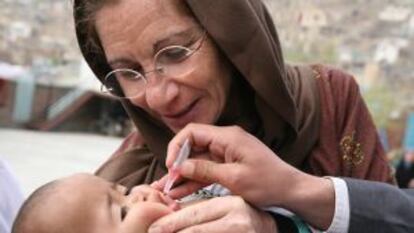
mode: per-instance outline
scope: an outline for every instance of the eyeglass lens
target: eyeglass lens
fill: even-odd
[[[169,46],[159,51],[154,58],[154,70],[143,73],[130,69],[121,69],[115,70],[106,76],[103,84],[106,91],[118,97],[125,98],[132,98],[144,92],[147,82],[148,82],[147,77],[151,73],[155,73],[159,75],[170,77],[182,77],[192,72],[196,66],[196,59],[192,58],[192,56],[202,45],[196,42],[195,48],[189,48],[181,46]]]

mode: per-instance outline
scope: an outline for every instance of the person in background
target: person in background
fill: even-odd
[[[414,150],[407,150],[403,157],[398,165],[396,172],[396,177],[398,185],[401,188],[414,188]]]
[[[17,213],[24,199],[20,186],[10,168],[6,163],[6,162],[0,159],[0,232],[10,232],[12,224]]]

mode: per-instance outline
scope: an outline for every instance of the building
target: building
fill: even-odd
[[[380,12],[378,16],[380,20],[390,22],[394,22],[399,23],[397,22],[402,22],[406,21],[412,12],[412,9],[400,6],[397,6],[389,5],[385,7],[385,9]]]

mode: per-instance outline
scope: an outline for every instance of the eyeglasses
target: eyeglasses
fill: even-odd
[[[204,32],[200,39],[199,39],[189,47],[177,45],[168,46],[158,51],[155,55],[153,61],[153,65],[154,69],[146,72],[141,72],[131,69],[126,68],[113,70],[106,75],[102,83],[101,91],[105,93],[109,93],[119,98],[133,98],[145,92],[146,86],[148,82],[148,78],[145,76],[151,73],[155,73],[161,76],[178,77],[184,76],[190,73],[195,69],[197,61],[192,55],[201,48],[206,36],[206,32]]]

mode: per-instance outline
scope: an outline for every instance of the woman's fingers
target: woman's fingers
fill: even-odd
[[[208,161],[209,160],[219,162],[221,162],[219,156],[215,155],[212,155],[208,153],[200,152],[196,152],[192,154],[192,159],[204,160]],[[158,180],[153,182],[150,186],[155,189],[162,191],[167,182],[168,178],[168,174],[167,174]],[[176,181],[174,183],[174,187],[172,188],[175,188],[175,186],[182,186],[180,185],[185,184],[189,181],[188,180],[183,178],[180,173],[180,175]],[[208,184],[201,184],[200,187],[203,187],[207,185]]]
[[[148,233],[171,232],[177,232],[183,229],[193,226],[202,224],[208,222],[224,217],[230,210],[228,205],[220,199],[216,198],[203,202],[201,202],[165,216],[159,219],[150,226]],[[212,210],[212,206],[218,207]]]
[[[208,186],[208,184],[206,184],[198,182],[190,181],[188,181],[184,183],[171,190],[167,195],[173,199],[180,199],[191,194],[204,187]]]
[[[198,160],[190,159],[185,161],[180,168],[180,175],[191,180],[201,182],[207,184],[218,183],[226,185],[226,176],[230,175],[228,169],[234,166],[227,164],[220,164],[212,161],[204,160]]]
[[[206,160],[190,159],[185,161],[180,168],[180,175],[184,178],[186,178],[186,181],[178,185],[171,190],[168,195],[174,199],[181,198],[185,196],[189,195],[203,187],[210,185],[214,183],[218,183],[227,186],[231,186],[231,182],[234,178],[232,176],[233,172],[238,170],[237,165],[231,164],[221,164]]]
[[[209,125],[197,124],[193,124],[193,123],[188,125],[177,134],[170,142],[168,146],[168,150],[167,154],[166,163],[167,167],[171,167],[177,156],[180,150],[186,139],[190,140],[192,148],[195,148],[195,151],[201,150],[207,151],[214,154],[222,155],[223,150],[226,144],[224,139],[228,138],[227,136],[228,132],[224,129],[227,127],[220,127]]]
[[[220,127],[208,125],[194,124],[190,124],[178,133],[170,143],[169,146],[167,164],[172,162],[181,146],[187,138],[191,139],[193,147],[203,151],[206,160],[194,159],[189,159],[182,164],[179,169],[180,175],[187,179],[200,183],[207,184],[218,183],[230,190],[232,193],[242,196],[246,200],[258,206],[278,205],[286,195],[278,195],[289,192],[291,183],[289,180],[298,179],[304,175],[301,172],[285,163],[269,148],[258,139],[244,131],[238,127]],[[186,192],[184,190],[180,195]]]
[[[231,232],[235,232],[242,233],[242,231],[238,231],[233,227],[230,229],[226,229],[228,228],[222,225],[224,225],[222,220],[220,219],[218,220],[217,220],[198,225],[192,226],[188,228],[187,228],[177,232],[180,233],[216,233]]]
[[[180,233],[222,233],[235,232],[240,233],[263,232],[269,232],[276,233],[278,230],[274,229],[267,231],[260,231],[256,225],[256,227],[251,224],[253,222],[251,219],[243,218],[243,215],[229,215],[222,218],[214,221],[208,222],[202,224],[189,227],[177,232]],[[268,229],[270,228],[265,228]]]
[[[176,187],[173,187],[168,194],[169,197],[173,199],[179,199],[189,195],[202,188],[208,186],[208,184],[203,183],[196,181],[186,180],[182,182],[181,181],[183,180],[178,180],[177,183]],[[166,175],[159,180],[152,183],[151,186],[153,188],[161,191],[164,187],[165,186],[168,175]]]
[[[224,197],[215,198],[186,207],[176,212],[170,214],[159,219],[151,225],[148,232],[150,233],[167,232],[178,232],[182,233],[199,232],[217,233],[236,232],[240,233],[261,232],[277,232],[275,225],[271,216],[263,212],[252,207],[241,198],[237,196],[228,196]]]

